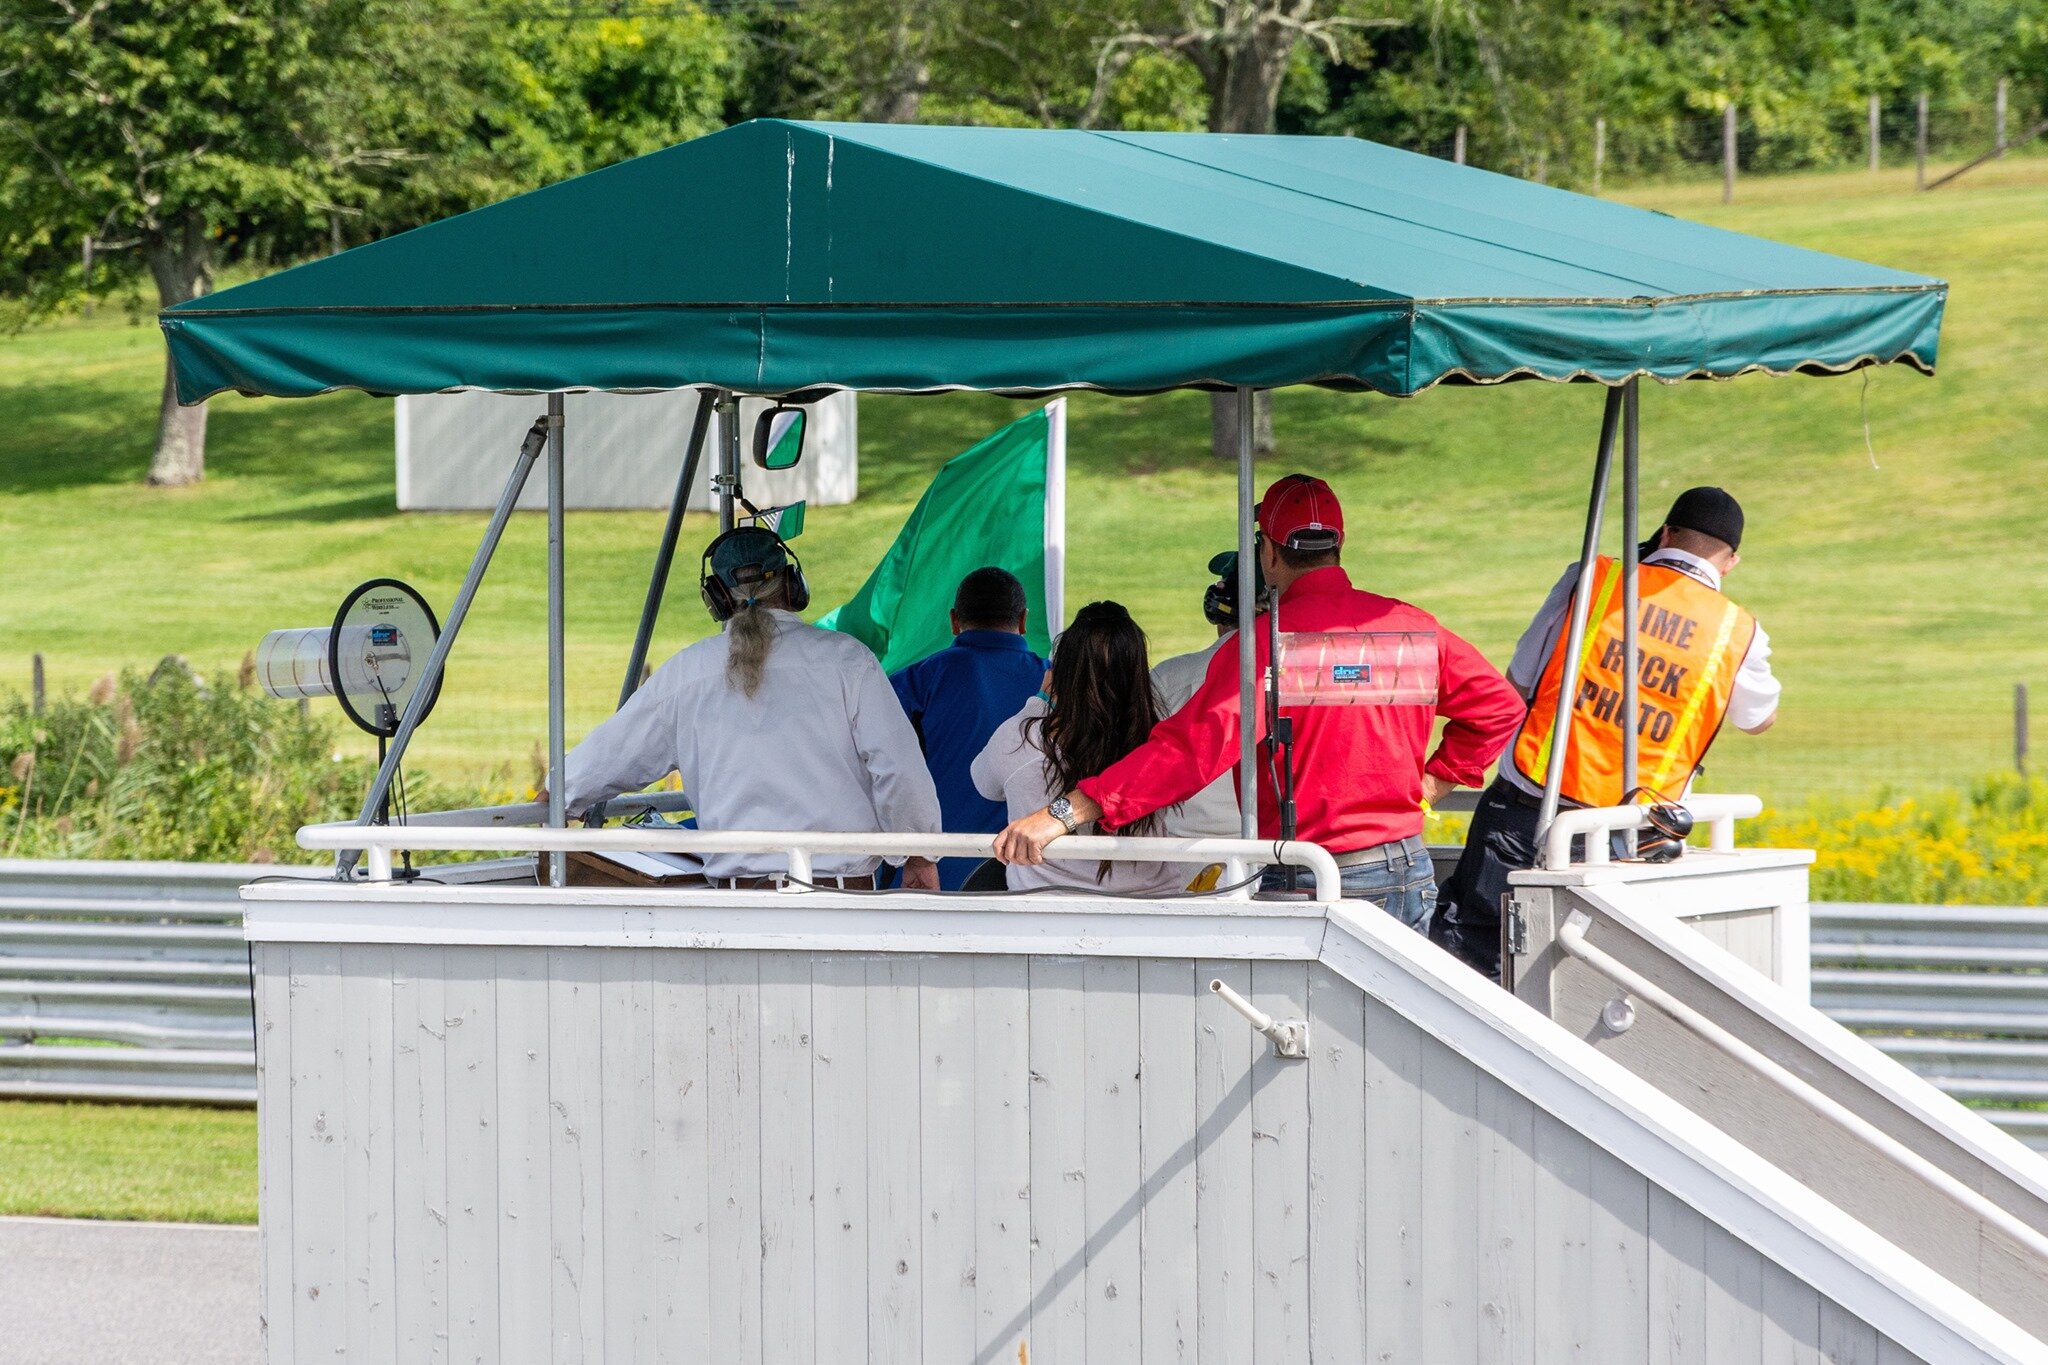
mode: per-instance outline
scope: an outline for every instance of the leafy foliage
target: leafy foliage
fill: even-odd
[[[1610,172],[1650,175],[1714,155],[1714,121],[1731,101],[1741,109],[1741,159],[1752,170],[1844,164],[1863,156],[1868,100],[1877,96],[1889,127],[1908,127],[1912,102],[1924,91],[1937,111],[1950,115],[1986,113],[1998,79],[2012,77],[2015,132],[2048,100],[2039,48],[2048,26],[2048,0],[1927,0],[1884,5],[1872,0],[1591,0],[1533,7],[1514,0],[1433,0],[1410,11],[1405,24],[1370,35],[1374,59],[1364,66],[1321,63],[1329,94],[1320,108],[1283,108],[1283,125],[1299,130],[1346,132],[1443,153],[1456,126],[1465,125],[1484,165],[1565,184],[1590,179],[1594,120],[1607,121]]]
[[[402,229],[571,177],[713,131],[727,122],[728,102],[740,69],[738,46],[729,23],[691,5],[637,17],[592,16],[590,23],[546,18],[504,18],[480,4],[464,10],[466,49],[455,61],[454,80],[465,94],[465,105],[445,120],[416,119],[405,136],[417,159],[415,172],[382,192],[366,209],[366,225],[373,233]]]
[[[18,694],[0,702],[0,856],[130,858],[206,861],[305,861],[314,857],[295,848],[294,833],[302,824],[354,817],[375,768],[366,754],[349,755],[333,721],[268,697],[249,686],[248,670],[207,682],[168,662],[151,675],[132,672],[103,678],[85,696],[55,698],[40,717]],[[414,801],[439,807],[479,804],[477,793],[452,791],[414,775],[409,782]]]

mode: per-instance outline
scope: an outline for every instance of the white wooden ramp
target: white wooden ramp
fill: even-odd
[[[661,892],[296,884],[246,892],[259,986],[265,1301],[269,1360],[1054,1362],[1769,1362],[2048,1361],[2043,1345],[1634,1075],[1369,908],[1025,900],[732,893],[695,905]],[[1274,1016],[1309,1021],[1309,1058],[1285,1061],[1206,985],[1214,977]]]

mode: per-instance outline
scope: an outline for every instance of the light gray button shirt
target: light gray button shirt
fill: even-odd
[[[1164,813],[1164,833],[1176,837],[1238,838],[1242,834],[1235,768],[1226,772],[1181,805]],[[1202,650],[1165,659],[1152,669],[1151,677],[1161,703],[1162,716],[1173,714],[1186,704],[1202,684],[1212,659],[1229,636],[1222,636]]]
[[[620,793],[638,791],[673,771],[679,775],[703,830],[937,833],[943,828],[936,793],[913,729],[871,650],[851,636],[809,626],[793,613],[772,609],[778,630],[758,692],[750,699],[726,683],[728,644],[725,634],[686,647],[660,668],[617,713],[599,725],[567,756],[564,795],[571,815]],[[704,873],[712,877],[758,877],[787,869],[781,854],[720,854],[704,858]],[[813,862],[818,875],[859,875],[871,872],[884,860],[874,856],[820,854]]]

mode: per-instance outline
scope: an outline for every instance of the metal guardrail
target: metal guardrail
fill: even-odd
[[[256,1099],[249,970],[236,889],[251,879],[288,870],[251,865],[0,860],[0,1096],[249,1105]]]
[[[2029,1146],[2048,1151],[2048,907],[1938,906],[1816,903],[1812,907],[1812,1003],[1947,1093],[1975,1108]]]

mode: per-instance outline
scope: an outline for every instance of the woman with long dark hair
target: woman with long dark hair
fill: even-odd
[[[1042,807],[1050,797],[1069,791],[1080,779],[1101,771],[1146,741],[1162,713],[1151,679],[1146,636],[1121,604],[1103,600],[1083,607],[1055,645],[1044,691],[996,731],[970,768],[977,788],[986,798],[1006,801],[1011,820]],[[1009,889],[1061,886],[1139,894],[1182,891],[1199,867],[1160,863],[1050,861],[1040,866],[1011,865],[1007,870]],[[1163,823],[1157,812],[1116,834],[1143,836],[1159,834]],[[1094,833],[1086,824],[1077,833]]]

